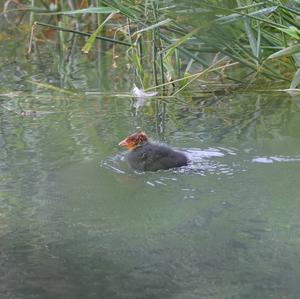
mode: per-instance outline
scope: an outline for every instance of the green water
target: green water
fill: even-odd
[[[1,44],[0,149],[0,299],[95,298],[250,299],[298,299],[300,292],[300,203],[299,171],[300,167],[300,101],[298,96],[291,96],[285,93],[241,93],[204,97],[194,92],[174,98],[152,98],[148,104],[136,110],[133,99],[127,96],[136,80],[126,72],[126,61],[116,69],[111,68],[111,55],[109,51],[97,61],[83,57],[77,46],[73,62],[62,60],[40,46],[41,52],[26,59],[24,41],[8,39]],[[152,138],[169,144],[184,151],[193,162],[187,167],[176,171],[171,170],[154,173],[134,173],[123,160],[123,150],[116,146],[120,140],[138,127],[142,127]],[[61,87],[77,94],[70,94],[31,82],[36,81]],[[106,94],[95,94],[90,91],[106,91]]]

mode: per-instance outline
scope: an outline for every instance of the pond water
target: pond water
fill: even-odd
[[[195,92],[173,98],[163,97],[151,98],[144,106],[136,108],[136,100],[128,96],[136,79],[127,77],[126,62],[113,69],[110,51],[100,57],[84,58],[76,46],[72,62],[49,52],[49,48],[41,46],[39,53],[26,58],[26,43],[28,35],[16,37],[7,33],[1,45],[0,148],[0,299],[71,298],[136,298],[275,299],[297,299],[300,292],[300,188],[299,181],[300,159],[300,97],[281,93],[262,92],[204,96]],[[154,139],[186,152],[193,163],[181,169],[137,174],[124,163],[124,152],[117,143],[140,126]]]

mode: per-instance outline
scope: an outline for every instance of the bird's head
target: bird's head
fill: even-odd
[[[139,131],[127,137],[119,143],[119,145],[125,147],[130,150],[131,150],[144,143],[148,141],[148,139],[147,135],[143,132]]]

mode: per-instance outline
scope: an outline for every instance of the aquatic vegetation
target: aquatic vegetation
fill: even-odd
[[[85,35],[90,37],[82,43],[82,52],[88,54],[94,47],[99,47],[95,42],[97,38],[110,43],[112,54],[112,66],[117,67],[117,59],[121,52],[125,55],[130,68],[134,70],[138,87],[146,91],[157,89],[162,94],[171,94],[180,92],[192,85],[199,89],[208,91],[227,90],[229,84],[231,89],[251,87],[275,81],[293,89],[297,88],[300,81],[299,58],[300,25],[298,21],[300,13],[300,4],[279,0],[255,2],[246,0],[226,1],[197,1],[191,6],[189,1],[157,1],[113,0],[91,1],[29,1],[25,4],[7,0],[4,5],[3,14],[8,22],[12,25],[12,16],[19,12],[19,18],[15,19],[18,24],[26,21],[33,26],[29,48],[30,52],[33,47],[32,42],[42,39],[46,40],[53,35],[53,30],[57,31],[56,37],[61,49],[66,48],[67,38],[63,33],[71,35]]]

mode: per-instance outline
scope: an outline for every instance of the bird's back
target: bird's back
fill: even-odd
[[[187,157],[182,153],[174,150],[166,146],[158,144],[153,144],[148,142],[128,152],[127,157],[128,162],[132,168],[141,171],[156,171],[162,169],[168,169],[182,166],[187,165],[188,161]]]

